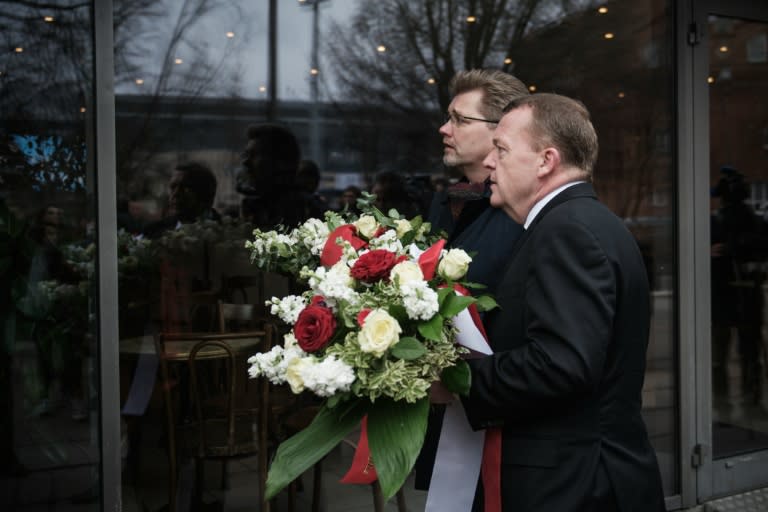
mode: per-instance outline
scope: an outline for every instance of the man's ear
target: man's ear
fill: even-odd
[[[553,147],[548,147],[541,151],[539,168],[537,174],[540,177],[546,176],[559,166],[561,161],[561,157],[558,150]]]

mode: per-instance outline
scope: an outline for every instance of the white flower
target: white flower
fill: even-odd
[[[280,299],[276,297],[273,297],[265,304],[270,306],[270,312],[288,324],[294,324],[302,310],[307,306],[304,300],[301,296],[290,295]]]
[[[427,320],[431,319],[439,310],[438,294],[424,281],[413,280],[401,285],[400,290],[403,296],[403,304],[406,310],[408,317],[412,319]]]
[[[370,250],[377,249],[384,249],[397,254],[401,254],[404,250],[401,242],[397,237],[397,233],[393,230],[388,230],[378,237],[371,240],[369,244]]]
[[[309,281],[310,287],[314,290],[317,295],[322,295],[326,300],[328,306],[334,308],[338,300],[344,300],[354,304],[358,302],[359,296],[357,292],[353,289],[354,281],[350,274],[350,270],[345,261],[339,261],[329,269],[318,268],[314,275]]]
[[[363,352],[375,354],[377,357],[381,357],[388,349],[399,341],[399,336],[402,331],[401,327],[395,318],[389,315],[385,310],[379,309],[374,309],[368,314],[358,335],[358,341]]]
[[[314,218],[310,218],[301,226],[297,230],[297,237],[304,245],[310,249],[311,254],[316,256],[320,255],[329,235],[329,230],[327,225],[321,220]]]
[[[360,216],[358,220],[354,222],[354,225],[357,229],[360,234],[369,239],[373,237],[379,226],[378,222],[376,220],[372,215],[367,215],[365,214]]]
[[[286,382],[288,383],[293,393],[298,394],[302,392],[305,388],[305,382],[303,376],[310,366],[315,365],[317,361],[312,357],[299,357],[291,359],[286,368],[285,377]]]
[[[248,359],[248,363],[251,365],[248,370],[250,378],[255,378],[260,376],[264,376],[271,382],[277,386],[286,382],[286,375],[288,366],[296,359],[300,359],[308,355],[295,344],[290,346],[286,343],[286,347],[275,346],[269,351],[255,354]],[[286,335],[286,342],[288,339],[288,335]]]
[[[439,275],[446,279],[455,281],[460,279],[465,276],[472,258],[462,249],[450,249],[444,254],[439,263],[437,269]]]
[[[408,232],[412,230],[411,222],[405,219],[399,219],[395,221],[396,229],[396,233],[399,238],[401,238]]]
[[[394,266],[390,272],[390,280],[396,283],[400,286],[412,281],[423,281],[424,277],[420,267],[417,263],[410,261],[403,261]]]
[[[299,368],[300,377],[305,387],[321,397],[330,397],[340,392],[344,392],[349,390],[356,377],[353,368],[342,361],[338,360],[332,355],[314,364],[301,365]]]

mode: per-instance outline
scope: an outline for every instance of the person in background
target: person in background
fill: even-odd
[[[339,212],[346,210],[354,214],[360,214],[360,210],[357,206],[357,201],[361,196],[361,188],[351,185],[342,190],[340,198]]]
[[[490,172],[491,203],[526,228],[500,276],[497,297],[499,306],[483,319],[493,354],[467,360],[471,371],[471,391],[461,398],[470,426],[475,430],[499,428],[501,437],[500,497],[502,509],[523,512],[554,510],[561,512],[661,512],[666,510],[659,468],[640,410],[650,323],[650,292],[643,259],[636,242],[621,220],[598,201],[591,182],[599,144],[586,107],[576,100],[553,94],[537,94],[512,100],[494,133],[494,149],[483,162]]]
[[[497,70],[476,69],[458,72],[453,78],[450,87],[452,98],[447,110],[445,123],[438,129],[443,138],[443,161],[446,166],[457,169],[462,175],[460,182],[434,194],[427,219],[432,225],[433,232],[446,232],[447,246],[463,249],[474,256],[466,280],[486,286],[489,293],[496,293],[495,285],[522,230],[520,226],[501,211],[491,207],[489,200],[490,194],[487,179],[491,171],[483,166],[483,160],[493,148],[493,133],[504,108],[512,99],[530,94],[524,83],[512,75]],[[431,409],[426,438],[416,466],[416,489],[428,489],[441,430],[444,407],[435,403]]]
[[[150,238],[156,238],[164,232],[175,228],[182,224],[186,224],[203,220],[211,220],[219,222],[221,218],[220,214],[213,208],[217,187],[217,180],[212,170],[207,166],[198,162],[190,162],[176,166],[170,178],[168,185],[168,195],[166,211],[162,219],[145,227],[144,235]]]
[[[301,151],[295,135],[288,129],[278,125],[264,124],[249,127],[247,133],[248,142],[242,156],[242,165],[236,176],[236,190],[244,196],[241,205],[241,216],[252,223],[258,228],[271,229],[279,224],[292,227],[315,215],[312,205],[296,180],[301,158]]]
[[[371,187],[371,193],[375,195],[374,205],[380,210],[385,213],[394,208],[402,216],[410,218],[420,214],[418,202],[409,189],[406,179],[400,173],[389,171],[385,171],[377,174]]]
[[[327,201],[318,193],[318,189],[321,179],[321,173],[319,167],[313,160],[301,160],[296,178],[297,186],[303,193],[304,199],[308,206],[308,217],[313,217],[322,219],[325,211],[329,209]]]

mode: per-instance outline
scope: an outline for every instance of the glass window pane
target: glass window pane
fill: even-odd
[[[768,66],[765,57],[767,25],[763,23],[709,15],[709,24],[713,29],[709,52],[710,80],[709,80],[711,219],[710,229],[711,249],[711,319],[713,411],[713,458],[729,457],[768,448],[768,411],[765,400],[767,379],[763,329],[766,258],[768,251],[765,186],[768,176],[766,172],[766,144],[763,138],[768,126],[768,109],[760,99]],[[744,129],[738,137],[731,135],[730,126],[739,126]],[[729,26],[727,31],[716,30],[721,26]]]
[[[99,509],[98,353],[95,326],[96,284],[94,280],[96,245],[94,234],[95,209],[92,122],[94,112],[91,95],[93,87],[93,24],[89,2],[4,2],[0,8],[0,31],[5,50],[0,55],[0,274],[0,309],[4,339],[0,353],[0,455],[5,508],[19,509],[80,507],[88,511]]]
[[[292,224],[327,208],[340,208],[356,188],[384,193],[387,186],[398,190],[388,198],[402,211],[425,212],[435,185],[457,179],[456,171],[443,166],[440,127],[450,99],[448,84],[455,70],[476,67],[500,68],[515,74],[535,91],[554,91],[578,98],[590,108],[602,145],[594,183],[602,200],[627,223],[643,250],[653,291],[652,333],[648,355],[643,411],[661,465],[667,495],[679,493],[677,405],[675,223],[673,28],[670,2],[620,2],[603,12],[592,2],[534,2],[530,12],[516,5],[500,12],[468,11],[473,2],[448,2],[338,1],[278,2],[275,27],[269,26],[268,2],[233,1],[227,2],[169,0],[141,3],[136,9],[116,1],[116,109],[120,245],[121,373],[124,413],[131,435],[125,496],[154,508],[169,501],[192,500],[193,466],[175,431],[190,415],[189,376],[177,360],[158,365],[155,341],[160,333],[219,330],[216,300],[262,304],[264,299],[289,293],[290,281],[279,275],[257,271],[242,244],[254,227],[269,229],[280,223]],[[258,500],[256,460],[247,457],[228,466],[230,488],[222,491],[219,480],[205,480],[203,501]],[[341,450],[326,467],[340,474],[324,478],[329,503],[356,492],[336,483],[350,454]],[[312,159],[319,168],[319,184],[295,179],[301,159]],[[426,498],[406,483],[408,505],[418,508]],[[270,76],[270,29],[276,29],[275,76]],[[220,475],[219,467],[208,465],[206,475]],[[397,187],[375,181],[381,173]],[[168,458],[174,442],[179,460]],[[240,398],[254,399],[252,388]],[[365,492],[360,505],[370,504]]]

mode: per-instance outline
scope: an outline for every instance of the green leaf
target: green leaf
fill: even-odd
[[[488,287],[485,285],[480,283],[468,282],[461,282],[461,285],[468,289],[485,289]]]
[[[416,326],[419,332],[426,339],[434,341],[440,341],[442,336],[442,330],[444,319],[439,312],[430,320],[426,322],[420,323]]]
[[[483,295],[476,298],[476,304],[478,311],[482,312],[491,310],[499,306],[493,297],[487,295]]]
[[[413,360],[417,359],[426,353],[427,349],[420,341],[413,337],[405,337],[400,339],[400,341],[392,347],[391,354],[395,357],[404,360]]]
[[[404,306],[397,304],[391,304],[387,309],[388,313],[394,318],[398,321],[398,323],[402,325],[408,321],[407,311]]]
[[[346,407],[338,405],[334,408],[323,407],[309,426],[279,445],[277,452],[269,470],[266,486],[266,498],[271,499],[284,488],[326,455],[347,435],[359,425],[362,418],[367,412],[370,402],[362,400],[354,400]]]
[[[453,295],[449,295],[441,305],[439,313],[446,318],[451,318],[468,307],[468,306],[476,301],[475,297],[458,295],[454,293]]]
[[[389,499],[401,488],[412,469],[423,444],[427,423],[429,402],[426,398],[414,403],[381,399],[372,404],[368,417],[368,439],[372,458],[385,500]]]
[[[437,290],[438,296],[438,302],[441,309],[448,297],[455,295],[455,291],[452,288],[446,287],[444,288],[440,288]]]
[[[441,380],[445,386],[449,391],[463,395],[468,395],[471,385],[471,372],[468,364],[463,360],[459,360],[455,366],[449,367],[444,369],[441,375]]]

